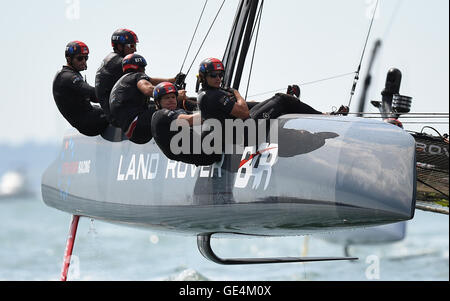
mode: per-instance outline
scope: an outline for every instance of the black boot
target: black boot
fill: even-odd
[[[349,113],[349,107],[347,106],[342,105],[339,109],[340,110],[330,113],[330,115],[340,115],[347,116]]]
[[[297,97],[298,98],[300,98],[301,91],[299,86],[297,85],[289,85],[287,90],[286,94]]]

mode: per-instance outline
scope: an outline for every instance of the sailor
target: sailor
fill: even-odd
[[[214,154],[210,155],[205,154],[201,149],[201,135],[194,131],[192,127],[196,124],[201,125],[201,117],[199,113],[194,114],[179,107],[179,101],[185,102],[188,98],[184,90],[177,91],[177,88],[171,82],[163,82],[156,86],[154,90],[153,95],[158,111],[154,115],[152,119],[152,134],[157,144],[163,152],[169,159],[199,166],[208,166],[221,161],[222,156]],[[180,128],[187,125],[189,126],[189,153],[174,154],[171,148],[171,142],[175,135],[180,134]],[[196,140],[199,144],[199,153],[195,155],[194,148],[194,144]],[[171,131],[171,125],[176,121],[178,126],[178,131]],[[193,137],[197,134],[197,139]],[[178,121],[184,121],[184,123]]]
[[[220,121],[222,125],[222,138],[225,139],[225,120],[232,119],[230,120],[240,119],[244,120],[251,119],[257,120],[261,119],[266,120],[275,119],[284,114],[291,113],[322,114],[303,103],[297,98],[291,95],[281,93],[264,102],[255,104],[250,110],[249,105],[240,94],[238,90],[232,89],[226,90],[221,88],[222,80],[224,76],[225,68],[223,64],[219,59],[213,58],[205,59],[200,65],[199,72],[199,80],[202,86],[198,96],[199,107],[204,120],[213,119]],[[223,140],[222,147],[226,146]],[[236,136],[232,140],[236,142]]]
[[[122,68],[122,61],[125,56],[135,53],[137,49],[136,45],[139,41],[137,35],[131,30],[122,28],[115,30],[111,37],[111,43],[114,51],[106,57],[97,71],[95,81],[95,92],[103,110],[110,120],[109,96],[110,98],[111,91],[114,85],[124,74]],[[111,119],[110,123],[114,123]]]
[[[148,142],[152,139],[151,128],[151,121],[156,108],[150,103],[149,98],[153,96],[154,86],[162,82],[172,82],[176,79],[169,79],[151,78],[145,74],[145,68],[147,65],[146,59],[137,53],[126,55],[122,62],[122,67],[124,74],[117,82],[112,89],[109,101],[111,117],[114,119],[117,126],[121,128],[130,141],[139,144],[144,144]]]
[[[212,57],[201,62],[199,70],[199,80],[202,85],[198,98],[199,105],[203,119],[209,119],[213,118],[222,121],[229,119],[241,119],[245,120],[249,118],[256,119],[275,119],[285,114],[324,114],[306,104],[300,101],[298,97],[300,94],[299,86],[295,85],[288,87],[288,94],[280,93],[269,99],[254,106],[253,108],[249,109],[248,104],[236,89],[225,90],[221,88],[222,79],[224,76],[225,69],[223,63],[218,59]]]
[[[213,58],[205,59],[200,65],[199,72],[199,81],[202,86],[198,96],[198,103],[202,116],[203,120],[214,119],[219,120],[222,125],[222,148],[225,148],[225,120],[231,119],[232,120],[241,119],[243,120],[252,119],[259,122],[266,122],[266,133],[269,132],[270,125],[269,121],[286,114],[324,114],[299,100],[300,92],[299,86],[295,85],[289,86],[286,93],[278,93],[268,100],[254,104],[249,109],[250,103],[245,101],[239,92],[234,89],[224,90],[221,86],[225,70],[223,63],[219,59]],[[348,107],[343,106],[335,113],[331,115],[348,113]],[[244,132],[244,144],[248,145],[251,140],[248,132]],[[281,136],[285,135],[286,131],[282,127],[279,131]],[[337,137],[334,133],[325,137]],[[235,133],[232,141],[237,142]],[[331,113],[324,113],[328,115]]]
[[[95,93],[95,88],[89,85],[83,78],[80,72],[87,69],[87,62],[89,53],[89,49],[85,43],[78,41],[74,41],[67,44],[65,54],[67,65],[63,66],[62,70],[57,73],[54,79],[53,86],[53,93],[54,99],[59,110],[66,120],[81,133],[87,136],[96,136],[102,133],[109,124],[104,113],[100,107],[92,106],[90,102],[98,103]]]

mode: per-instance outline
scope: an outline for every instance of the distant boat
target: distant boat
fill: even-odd
[[[7,171],[0,179],[0,200],[8,199],[29,198],[35,194],[30,190],[28,180],[25,172],[21,171]]]

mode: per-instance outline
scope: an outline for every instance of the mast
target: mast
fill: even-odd
[[[235,89],[239,89],[242,73],[245,63],[246,58],[250,45],[252,32],[256,18],[258,8],[259,0],[241,0],[239,4],[230,35],[223,59],[223,62],[225,66],[225,76],[223,82],[223,86],[227,88],[231,87]]]
[[[371,84],[372,80],[371,70],[375,60],[377,54],[382,44],[381,40],[379,38],[375,43],[374,47],[372,51],[372,55],[370,61],[366,77],[364,83],[364,88],[361,95],[359,102],[358,111],[356,112],[359,112],[357,116],[358,117],[363,117],[362,111],[364,113],[367,96],[367,93]]]

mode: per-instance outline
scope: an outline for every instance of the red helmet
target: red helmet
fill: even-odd
[[[144,57],[138,54],[133,53],[135,54],[130,54],[125,57],[122,61],[122,68],[124,73],[131,70],[132,71],[136,71],[141,67],[146,67],[147,63]]]
[[[89,54],[89,50],[88,46],[84,43],[80,41],[73,41],[69,43],[68,43],[66,47],[65,53],[65,57],[73,57],[76,55],[80,54],[87,55]]]
[[[224,66],[221,60],[214,58],[210,58],[203,60],[200,65],[199,74],[203,75],[204,76],[208,73],[216,71],[223,71],[224,73],[225,69]]]
[[[137,35],[132,31],[128,29],[117,29],[113,34],[111,38],[111,43],[114,48],[117,44],[123,44],[121,45],[130,44],[137,44],[139,41]]]
[[[178,97],[178,91],[174,84],[173,84],[169,82],[162,82],[156,86],[153,93],[153,97],[156,103],[159,105],[161,100],[163,96],[168,94],[173,93]]]

